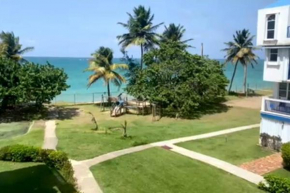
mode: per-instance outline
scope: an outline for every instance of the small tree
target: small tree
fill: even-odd
[[[223,72],[223,68],[217,61],[208,59],[197,55],[193,55],[187,52],[185,48],[181,48],[179,42],[171,42],[169,43],[161,44],[160,49],[156,49],[149,52],[143,57],[148,67],[142,71],[137,72],[136,76],[129,83],[126,89],[129,94],[135,97],[146,99],[153,103],[157,103],[163,106],[161,107],[168,112],[175,112],[175,116],[186,117],[198,116],[200,110],[214,108],[216,104],[220,103],[224,96],[226,91],[225,88],[228,82]]]
[[[41,65],[32,63],[28,63],[22,66],[19,74],[19,78],[21,82],[22,91],[26,101],[29,102],[35,102],[37,106],[41,106],[44,103],[48,103],[53,100],[54,97],[60,94],[64,91],[69,87],[66,82],[68,78],[67,74],[65,73],[63,69],[59,69],[48,63],[45,65]]]
[[[94,113],[88,112],[92,117],[91,121],[94,123],[95,127],[94,131],[95,130],[98,130],[99,128],[97,121],[94,115],[92,114]]]
[[[21,68],[21,66],[16,62],[8,59],[2,58],[0,56],[0,96],[1,110],[5,110],[9,105],[15,105],[19,102],[23,101],[25,96],[24,96],[22,92],[22,88],[20,85],[20,81],[19,72]]]
[[[34,102],[38,106],[42,106],[43,103],[48,103],[56,96],[60,93],[70,87],[65,83],[68,77],[62,69],[56,68],[52,64],[41,65],[32,63],[28,63],[21,65],[15,61],[10,59],[4,58],[0,58],[0,102],[3,111],[10,105],[15,105],[23,103]]]

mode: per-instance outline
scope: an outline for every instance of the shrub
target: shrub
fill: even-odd
[[[290,143],[287,143],[283,145],[282,148],[282,155],[284,166],[285,168],[290,169]]]
[[[59,151],[50,150],[46,150],[30,146],[18,145],[13,145],[11,146],[7,146],[0,149],[0,160],[6,161],[21,162],[41,162],[45,163],[48,167],[55,170],[59,172],[69,185],[70,185],[75,189],[77,189],[76,183],[74,177],[73,178],[74,172],[72,166],[68,158],[66,153]]]
[[[268,175],[270,176],[266,176],[265,178],[268,184],[262,183],[259,184],[258,187],[263,190],[270,193],[289,193],[290,191],[290,179],[286,178],[276,177],[278,176]]]
[[[41,162],[42,159],[41,158],[40,153],[41,149],[29,146],[19,145],[15,145],[11,146],[8,146],[1,149],[0,150],[0,160],[8,161],[21,162]]]
[[[58,170],[59,170],[64,166],[66,162],[69,162],[67,155],[63,152],[61,152],[53,151],[49,153],[48,158],[45,162],[49,167],[52,167],[57,169]]]

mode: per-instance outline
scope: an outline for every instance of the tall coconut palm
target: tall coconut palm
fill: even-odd
[[[95,73],[89,77],[89,81],[88,86],[89,87],[95,82],[101,79],[103,79],[107,87],[108,99],[109,104],[110,102],[110,96],[111,98],[110,89],[110,82],[111,82],[117,86],[120,87],[122,83],[126,82],[126,79],[115,70],[120,69],[128,69],[128,68],[127,64],[113,64],[113,51],[109,48],[104,47],[100,47],[96,52],[92,54],[93,58],[93,59],[90,60],[89,67],[86,71],[91,71]]]
[[[255,37],[250,34],[249,30],[244,29],[241,31],[236,31],[236,34],[233,35],[233,41],[227,42],[224,44],[228,47],[222,50],[227,52],[226,59],[226,63],[230,62],[234,65],[234,69],[228,91],[230,93],[235,75],[238,63],[239,63],[243,66],[244,70],[244,76],[243,87],[244,93],[246,93],[247,77],[247,67],[250,63],[251,64],[253,68],[253,63],[257,63],[256,59],[258,58],[253,51],[257,49],[258,48],[253,46],[253,38]]]
[[[10,59],[14,60],[18,62],[26,62],[26,60],[21,57],[21,55],[34,49],[34,47],[30,47],[22,48],[22,46],[19,42],[19,37],[15,37],[14,33],[12,32],[5,32],[1,31],[3,32],[0,35],[0,40],[1,54],[6,57]]]
[[[164,23],[156,24],[158,25],[153,25],[154,14],[151,14],[151,12],[150,7],[148,10],[143,6],[140,5],[139,7],[135,7],[133,11],[133,16],[129,13],[127,13],[129,17],[127,23],[118,22],[120,23],[118,23],[128,30],[128,33],[126,33],[122,35],[117,36],[119,43],[122,47],[122,49],[124,49],[131,45],[135,45],[140,46],[141,50],[141,60],[140,64],[141,70],[143,67],[143,57],[144,51],[146,51],[152,48],[159,43],[158,39],[159,35],[155,32],[158,27]]]
[[[183,26],[179,24],[180,25],[176,25],[173,23],[171,23],[168,27],[166,26],[161,38],[161,42],[163,42],[172,41],[177,42],[186,47],[190,47],[192,46],[188,46],[186,43],[193,40],[193,39],[182,40],[183,37],[186,30]]]

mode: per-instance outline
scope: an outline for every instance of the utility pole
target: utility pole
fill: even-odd
[[[204,51],[203,44],[204,43],[201,43],[201,56],[203,57],[204,52],[203,54]]]

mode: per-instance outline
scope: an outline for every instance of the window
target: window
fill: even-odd
[[[279,86],[279,99],[286,100],[290,100],[290,87],[289,83],[280,83]]]
[[[288,26],[287,29],[287,38],[290,38],[290,26]]]
[[[275,22],[276,16],[274,15],[270,15],[269,17],[268,15],[267,24],[267,39],[274,39],[275,35]]]
[[[285,100],[287,96],[287,87],[288,87],[287,83],[280,83],[279,86],[279,98],[283,100]]]
[[[269,52],[269,61],[272,62],[277,62],[278,60],[278,49],[270,49]]]

